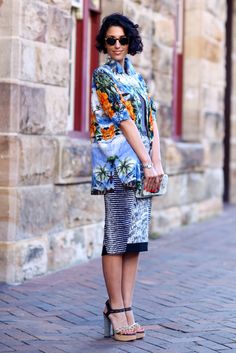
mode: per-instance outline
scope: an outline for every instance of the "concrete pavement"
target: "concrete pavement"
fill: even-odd
[[[135,319],[146,326],[146,339],[127,343],[122,343],[103,338],[103,324],[102,311],[106,298],[106,294],[101,269],[100,259],[39,278],[30,281],[18,286],[10,286],[0,283],[0,353],[16,352],[21,353],[83,353],[87,352],[132,353],[160,352],[171,353],[236,353],[236,207],[226,207],[222,215],[195,225],[187,226],[151,242],[149,252],[141,255],[134,303]]]

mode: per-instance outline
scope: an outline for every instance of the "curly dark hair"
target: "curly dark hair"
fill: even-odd
[[[129,42],[128,53],[132,55],[134,55],[138,53],[141,53],[143,49],[143,45],[142,40],[139,34],[138,28],[139,26],[138,24],[134,24],[129,18],[119,13],[114,13],[104,18],[98,34],[96,37],[96,48],[97,48],[99,52],[107,53],[107,51],[105,45],[105,39],[107,31],[111,26],[117,26],[122,27],[124,31],[126,36],[129,38]]]

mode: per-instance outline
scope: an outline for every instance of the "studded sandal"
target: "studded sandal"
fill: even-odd
[[[113,327],[113,338],[118,341],[122,341],[126,342],[128,341],[132,341],[136,339],[136,328],[128,326],[122,326],[122,327],[114,329]],[[125,309],[124,308],[120,309],[112,309],[110,305],[109,300],[107,300],[106,304],[107,312],[102,314],[104,314],[104,337],[111,337],[111,331],[112,323],[110,319],[109,320],[109,315],[113,313],[120,313],[125,311]]]
[[[139,323],[135,322],[133,324],[129,326],[130,328],[135,330],[136,334],[136,339],[141,339],[145,337],[145,330]],[[132,309],[132,307],[128,307],[123,309],[126,311],[131,311]]]

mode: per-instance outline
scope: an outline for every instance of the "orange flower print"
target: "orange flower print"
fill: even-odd
[[[90,136],[91,138],[95,136],[96,128],[94,124],[91,124],[90,127]]]
[[[124,99],[124,104],[125,104],[127,111],[128,109],[129,114],[134,121],[136,120],[136,116],[133,110],[133,107],[130,101],[125,101]]]
[[[91,123],[97,122],[96,121],[96,116],[94,112],[92,110],[90,119]]]
[[[114,111],[112,110],[112,106],[108,99],[108,97],[107,93],[103,92],[102,93],[99,89],[97,92],[97,93],[99,100],[104,111],[111,119],[114,114]]]
[[[115,129],[114,125],[109,126],[111,127],[101,128],[101,131],[103,140],[108,140],[114,137],[115,133]]]
[[[153,131],[153,121],[152,112],[150,108],[149,120],[150,130],[151,131]]]
[[[126,101],[123,97],[122,94],[116,84],[115,87],[120,96],[120,97],[122,104],[124,104],[129,113],[129,114],[134,121],[136,120],[136,116],[133,110],[133,107],[130,101]]]
[[[90,132],[90,136],[91,138],[95,136],[96,128],[95,124],[96,122],[96,117],[93,111],[91,114]]]

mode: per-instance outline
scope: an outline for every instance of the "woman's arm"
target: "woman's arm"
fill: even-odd
[[[122,121],[120,124],[120,128],[122,131],[127,140],[135,152],[143,165],[146,164],[150,164],[152,161],[143,143],[138,130],[134,122],[130,119],[128,120]],[[157,188],[158,190],[159,184],[159,180],[157,172],[153,166],[152,168],[148,169],[149,168],[144,168],[144,174],[145,178],[144,183],[144,188],[148,191],[156,191]]]
[[[127,140],[137,155],[140,160],[142,164],[148,164],[152,163],[151,158],[148,153],[142,141],[141,137],[137,128],[133,120],[129,119],[130,120],[122,121],[119,126]]]
[[[152,147],[151,159],[158,176],[164,174],[163,167],[162,169],[161,157],[160,146],[160,142],[159,133],[156,121],[154,121],[153,124],[153,129],[154,135]]]
[[[153,165],[157,173],[159,182],[160,182],[160,176],[164,173],[161,162],[160,143],[159,133],[157,124],[155,119],[153,119],[153,131],[154,135],[152,149],[151,157]],[[151,97],[150,96],[151,112],[153,117],[157,116],[156,115],[157,110],[156,105]],[[140,78],[143,83],[143,84],[146,89],[146,90],[149,97],[149,90],[145,81],[142,76],[140,74]]]

